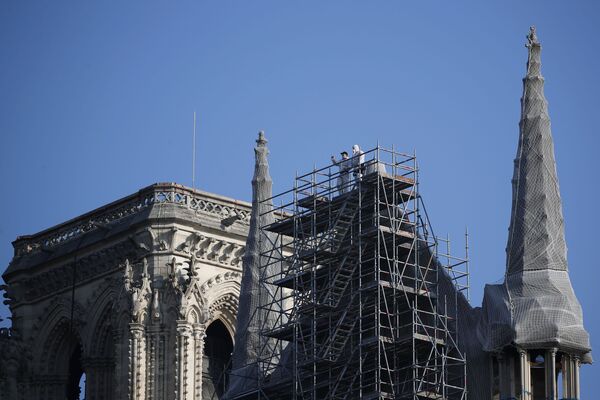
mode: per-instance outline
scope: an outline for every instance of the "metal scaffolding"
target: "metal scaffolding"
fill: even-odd
[[[450,257],[448,242],[434,236],[418,190],[417,157],[378,147],[364,153],[362,164],[358,156],[350,159],[351,169],[342,170],[334,164],[297,177],[293,189],[272,198],[277,222],[262,227],[261,240],[269,240],[269,250],[261,255],[261,287],[269,301],[261,303],[262,315],[276,316],[262,322],[258,390],[246,397],[277,399],[466,399],[466,359],[458,344],[456,312],[456,299],[447,298],[468,290],[468,264],[466,258]],[[454,284],[451,293],[441,293],[437,286],[441,276]]]

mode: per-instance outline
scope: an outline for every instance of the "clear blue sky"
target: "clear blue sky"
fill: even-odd
[[[330,155],[357,143],[365,147],[393,144],[407,151],[417,150],[421,167],[421,186],[436,232],[455,238],[455,248],[461,247],[465,226],[471,231],[472,301],[480,305],[484,283],[499,281],[503,276],[511,194],[510,182],[518,135],[519,104],[526,59],[525,36],[531,23],[538,27],[563,200],[572,284],[584,308],[584,317],[594,345],[600,338],[600,314],[597,309],[600,275],[597,259],[599,217],[595,210],[600,196],[597,118],[600,88],[600,3],[595,1],[425,1],[415,2],[393,1],[179,1],[74,2],[6,0],[0,6],[0,177],[4,185],[0,199],[0,260],[5,268],[12,257],[11,241],[18,235],[34,233],[128,194],[154,182],[171,181],[190,185],[192,110],[199,112],[197,182],[201,189],[249,201],[254,142],[258,129],[266,130],[275,192],[291,187],[294,173],[328,161]],[[582,371],[583,388],[591,399],[600,367],[586,365]]]

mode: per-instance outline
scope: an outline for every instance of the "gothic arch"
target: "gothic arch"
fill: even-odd
[[[239,294],[237,296],[233,294],[224,294],[213,302],[209,308],[209,316],[207,322],[207,326],[218,319],[224,324],[232,338],[234,337],[237,311],[238,310]]]
[[[204,340],[205,346],[203,363],[205,363],[204,369],[205,373],[203,377],[203,385],[207,397],[220,399],[227,388],[228,384],[228,377],[231,365],[231,354],[233,350],[233,338],[220,317],[207,324],[206,335]]]
[[[241,275],[239,272],[227,272],[212,277],[203,283],[199,290],[206,300],[208,311],[206,326],[210,325],[213,321],[220,320],[225,326],[233,339],[235,330],[235,324],[239,300]]]
[[[65,341],[71,342],[77,341],[80,346],[84,345],[81,335],[83,324],[83,317],[85,314],[82,306],[76,300],[72,306],[71,299],[64,297],[58,297],[45,309],[42,316],[40,316],[36,325],[37,339],[32,338],[33,346],[39,350],[33,353],[39,356],[35,363],[42,372],[54,372],[56,364],[63,355]],[[73,306],[73,319],[71,322],[71,308]],[[80,350],[85,351],[85,347]]]
[[[113,283],[109,281],[96,290],[91,297],[86,308],[86,312],[87,318],[85,327],[83,331],[84,347],[87,350],[85,356],[113,356],[110,352],[112,347],[112,333],[116,320],[114,317],[114,305],[116,297],[116,291]]]
[[[85,350],[81,334],[84,326],[84,311],[80,304],[66,297],[58,297],[43,311],[44,316],[40,317],[37,324],[38,340],[32,339],[33,344],[38,350],[33,352],[37,357],[34,363],[35,374],[43,380],[37,385],[37,398],[65,398],[69,400],[79,398],[79,381],[84,372],[82,363]],[[48,382],[44,381],[44,377],[52,377],[52,384],[48,385]]]
[[[193,306],[189,306],[186,315],[186,321],[195,325],[198,324],[203,323],[205,319],[205,314],[200,307],[199,307],[195,305],[191,305]]]
[[[114,334],[116,325],[120,321],[114,316],[115,312],[114,304],[117,300],[117,290],[114,280],[108,280],[100,285],[97,289],[89,298],[86,309],[86,324],[82,333],[86,350],[83,359],[83,365],[86,376],[86,398],[99,399],[112,399],[112,386],[115,380],[115,368],[117,355],[115,350],[117,345]]]

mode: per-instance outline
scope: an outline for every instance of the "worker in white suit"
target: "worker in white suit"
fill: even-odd
[[[347,192],[351,189],[349,184],[350,182],[350,173],[353,167],[352,162],[349,158],[348,152],[344,151],[340,153],[342,158],[338,161],[332,154],[331,159],[332,163],[339,167],[339,175],[337,179],[337,188],[340,195]]]
[[[352,148],[353,158],[352,157],[353,167],[353,173],[356,184],[361,180],[364,172],[364,165],[365,159],[364,152],[360,149],[359,145],[355,144]]]

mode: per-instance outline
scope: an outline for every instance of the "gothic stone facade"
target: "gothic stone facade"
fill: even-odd
[[[155,184],[134,194],[67,222],[34,235],[19,237],[14,243],[14,258],[4,274],[6,296],[13,316],[13,328],[0,333],[0,350],[4,356],[0,367],[0,400],[50,399],[79,399],[79,381],[85,373],[85,398],[90,400],[143,399],[197,399],[218,398],[224,389],[227,367],[232,348],[241,277],[241,262],[245,246],[251,208],[250,204],[172,184]]]

